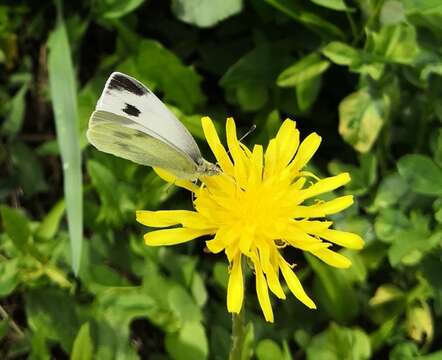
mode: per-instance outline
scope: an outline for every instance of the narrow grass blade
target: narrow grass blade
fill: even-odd
[[[48,61],[49,82],[56,127],[57,136],[62,160],[64,177],[64,190],[72,256],[72,265],[74,272],[78,274],[80,263],[83,235],[83,210],[82,187],[81,152],[79,144],[77,105],[77,99],[75,77],[68,38],[64,21],[61,12],[60,2],[56,1],[58,12],[57,24],[50,36],[48,43],[49,50]]]

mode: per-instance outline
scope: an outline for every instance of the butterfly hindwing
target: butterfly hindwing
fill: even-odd
[[[152,135],[144,127],[128,118],[104,111],[95,111],[91,117],[87,134],[88,140],[99,150],[130,160],[139,164],[155,167],[161,167],[185,178],[190,176],[196,172],[196,165],[193,160],[180,150],[158,138]]]

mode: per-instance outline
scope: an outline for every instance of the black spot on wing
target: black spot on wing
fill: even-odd
[[[141,112],[141,111],[134,106],[130,104],[126,103],[125,104],[126,106],[122,111],[129,115],[133,116],[138,117]]]
[[[108,85],[108,88],[121,91],[125,90],[139,96],[145,95],[150,92],[140,83],[138,81],[127,76],[126,75],[117,73],[113,75]]]

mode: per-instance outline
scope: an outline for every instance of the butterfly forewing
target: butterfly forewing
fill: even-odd
[[[149,131],[150,135],[171,144],[188,156],[195,162],[202,158],[198,147],[194,139],[184,126],[153,93],[137,80],[122,73],[113,72],[106,83],[104,90],[97,104],[96,110],[109,112],[118,115],[142,126]]]

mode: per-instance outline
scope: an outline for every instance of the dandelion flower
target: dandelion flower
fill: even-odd
[[[294,121],[288,119],[284,121],[275,138],[271,139],[264,153],[262,145],[255,145],[252,151],[238,140],[234,120],[229,118],[226,124],[226,134],[229,153],[223,146],[212,122],[208,117],[203,117],[202,124],[205,136],[221,170],[219,176],[201,177],[201,187],[187,180],[178,179],[162,169],[155,169],[162,178],[194,193],[194,211],[180,210],[154,211],[137,211],[137,221],[149,227],[164,228],[146,233],[144,239],[146,244],[152,246],[175,245],[204,236],[212,237],[205,244],[212,254],[225,251],[230,267],[227,295],[227,310],[232,313],[239,313],[243,304],[244,288],[242,258],[246,257],[254,269],[257,296],[266,320],[272,323],[274,318],[268,289],[281,300],[286,298],[280,279],[280,274],[295,297],[309,308],[316,308],[315,304],[305,291],[293,269],[293,264],[289,264],[282,255],[282,248],[288,245],[310,253],[329,265],[339,268],[348,268],[351,264],[350,260],[330,248],[334,245],[361,250],[364,241],[356,234],[331,229],[332,222],[320,220],[325,216],[336,213],[350,206],[353,202],[352,195],[342,196],[330,201],[317,201],[312,205],[303,204],[308,199],[315,199],[318,195],[335,190],[351,181],[348,172],[322,179],[303,169],[319,147],[322,138],[313,132],[300,143],[300,136]]]

